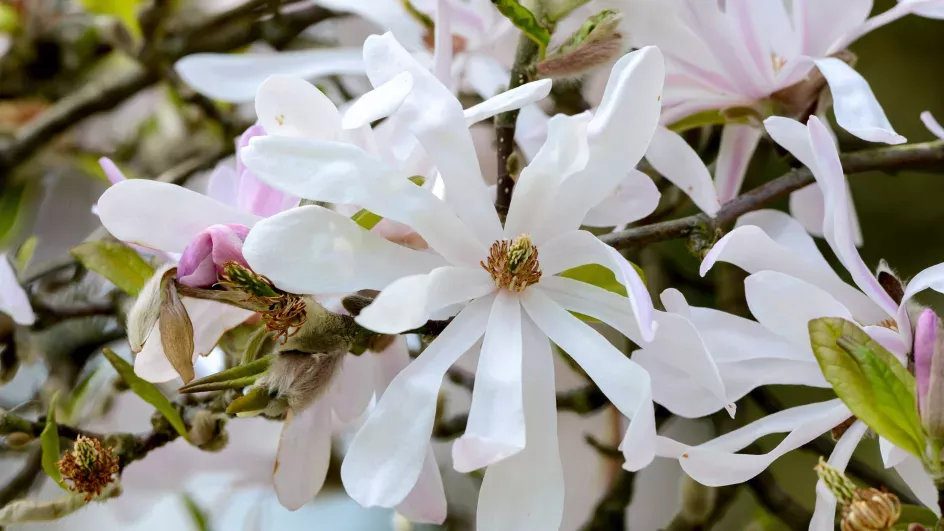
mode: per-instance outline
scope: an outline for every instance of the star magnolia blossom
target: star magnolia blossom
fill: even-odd
[[[746,300],[756,322],[705,308],[689,308],[679,293],[671,289],[662,295],[667,309],[686,318],[674,330],[661,329],[657,341],[633,355],[655,379],[656,400],[685,416],[702,416],[720,408],[722,404],[693,385],[680,384],[677,372],[666,361],[672,348],[696,349],[713,356],[732,400],[738,399],[762,384],[793,384],[827,387],[810,346],[808,321],[821,317],[840,317],[855,322],[903,362],[913,343],[913,329],[907,306],[914,295],[928,288],[944,290],[944,264],[932,266],[912,278],[898,301],[887,292],[863,262],[855,247],[844,195],[848,193],[836,149],[825,126],[814,116],[806,127],[790,119],[774,117],[764,122],[771,137],[811,169],[828,202],[823,231],[828,243],[859,289],[843,282],[818,251],[811,237],[796,220],[776,211],[759,211],[742,217],[737,228],[720,240],[706,256],[701,268],[703,275],[719,260],[735,264],[752,274],[745,281]],[[853,415],[839,399],[783,410],[695,448],[661,438],[659,454],[679,459],[686,472],[701,483],[714,486],[744,482],[760,472],[777,458],[846,422]],[[936,509],[936,490],[917,458],[881,439],[882,454],[886,467],[894,466],[916,495],[932,509]],[[829,464],[843,470],[867,427],[857,420],[840,438]],[[811,530],[832,529],[836,500],[822,484],[817,489],[816,510]],[[773,451],[759,456],[734,453],[766,434],[785,432],[790,433]],[[659,345],[659,339],[669,336],[681,338],[687,339],[673,344]],[[673,390],[666,390],[670,377]]]
[[[390,243],[329,210],[313,206],[292,210],[260,223],[249,233],[244,250],[250,265],[287,290],[314,293],[376,289],[383,292],[357,319],[362,325],[384,333],[400,333],[423,324],[431,317],[457,316],[423,354],[395,378],[353,442],[341,470],[347,492],[362,505],[391,507],[401,502],[415,483],[428,450],[440,384],[446,371],[467,349],[481,350],[467,431],[453,446],[454,466],[462,472],[488,466],[479,501],[479,529],[556,529],[560,524],[563,486],[557,442],[551,340],[568,352],[621,410],[633,419],[622,447],[629,468],[640,469],[653,458],[655,432],[648,375],[568,310],[601,319],[639,343],[652,339],[651,301],[635,271],[621,255],[587,232],[576,230],[584,216],[617,185],[624,174],[607,169],[632,167],[643,153],[658,119],[662,72],[662,56],[653,47],[627,55],[615,65],[599,112],[551,119],[548,143],[521,173],[504,231],[489,200],[466,125],[468,117],[450,91],[421,66],[389,35],[368,38],[364,51],[368,76],[377,90],[407,71],[415,82],[397,111],[438,167],[445,184],[446,202],[407,180],[408,175],[358,149],[339,143],[272,137],[254,139],[243,155],[244,162],[265,181],[292,194],[338,203],[353,203],[414,228],[434,252],[413,251]],[[555,274],[589,262],[604,265],[628,288],[629,298]]]
[[[734,0],[719,3],[694,0],[623,0],[624,7],[634,15],[626,18],[630,38],[636,46],[658,45],[668,57],[663,123],[670,124],[702,111],[736,108],[754,108],[760,115],[783,114],[798,118],[810,113],[822,87],[828,84],[832,94],[833,107],[838,124],[852,134],[869,141],[899,144],[906,139],[895,133],[865,79],[843,61],[833,56],[866,33],[912,12],[925,16],[935,16],[941,0],[919,0],[904,2],[869,20],[872,0]],[[729,124],[724,127],[713,181],[721,204],[730,201],[739,194],[749,162],[763,132],[757,124]],[[790,210],[813,234],[820,235],[824,209],[823,198],[816,187],[807,187],[791,195]],[[682,167],[686,158],[673,156],[674,151],[666,148],[662,157],[648,158],[655,168],[672,180],[698,174],[702,183],[707,174],[697,158],[686,157],[695,167]],[[713,213],[700,202],[711,202],[711,195],[692,198],[706,213]],[[705,187],[694,187],[696,193],[707,194]],[[661,141],[679,145],[682,139]],[[824,117],[825,105],[815,111]],[[675,135],[663,130],[662,136]]]
[[[0,312],[9,315],[16,324],[29,326],[35,322],[35,315],[30,304],[28,296],[18,280],[16,272],[5,253],[0,253]]]

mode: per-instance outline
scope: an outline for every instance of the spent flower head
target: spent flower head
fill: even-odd
[[[114,476],[119,472],[119,460],[113,449],[102,446],[101,442],[96,439],[80,435],[76,440],[72,450],[66,453],[57,464],[59,470],[63,477],[71,482],[70,490],[85,494],[85,500],[89,501],[101,494],[102,490],[115,480]]]

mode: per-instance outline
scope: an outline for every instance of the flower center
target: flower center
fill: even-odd
[[[897,333],[899,330],[897,322],[894,318],[890,318],[877,323],[877,326],[885,327]]]
[[[516,292],[521,292],[530,285],[537,283],[540,279],[542,274],[538,258],[538,251],[531,241],[529,235],[523,234],[512,240],[498,240],[491,247],[487,261],[480,262],[483,268],[490,273],[497,287]]]

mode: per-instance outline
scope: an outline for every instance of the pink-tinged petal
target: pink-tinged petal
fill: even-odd
[[[549,227],[544,231],[549,237],[576,229],[589,210],[609,196],[623,178],[627,170],[634,167],[645,154],[658,124],[665,71],[664,58],[657,48],[647,47],[625,55],[613,65],[601,102],[588,126],[589,160],[584,170],[568,177],[556,192],[552,209],[557,215],[548,220]],[[633,124],[628,129],[625,124]]]
[[[447,0],[436,0],[434,39],[433,72],[436,78],[446,87],[452,87],[453,41],[453,34],[451,24],[451,10]]]
[[[364,45],[364,60],[368,76],[374,86],[382,84],[401,72],[408,70],[414,77],[414,88],[398,112],[409,124],[411,130],[437,167],[445,182],[448,201],[458,215],[475,234],[480,243],[489,245],[500,237],[501,229],[497,214],[489,198],[470,133],[466,125],[461,105],[448,88],[444,86],[389,34],[369,36]]]
[[[895,315],[898,306],[879,284],[871,270],[866,266],[855,247],[855,232],[848,206],[848,185],[844,176],[836,148],[823,125],[817,117],[811,116],[808,125],[811,144],[816,166],[812,168],[815,177],[823,190],[826,203],[826,220],[824,224],[824,233],[828,243],[850,274],[857,286],[889,315]]]
[[[645,158],[653,168],[692,199],[699,208],[710,216],[714,216],[720,208],[721,204],[715,185],[707,168],[698,155],[681,136],[661,126],[656,129]]]
[[[299,198],[279,191],[262,182],[251,171],[247,169],[242,172],[237,193],[237,206],[243,210],[257,215],[261,217],[268,217],[298,205]]]
[[[184,81],[195,90],[214,99],[237,103],[253,101],[260,87],[267,78],[276,75],[291,76],[309,80],[330,75],[363,74],[363,65],[359,48],[321,48],[317,49],[264,54],[226,54],[204,53],[188,55],[175,63],[175,69]]]
[[[521,109],[548,96],[552,87],[552,82],[549,78],[525,84],[490,97],[482,102],[464,110],[467,127],[493,117],[497,114],[511,110]]]
[[[651,341],[655,332],[655,325],[653,319],[653,305],[648,290],[635,269],[619,252],[605,244],[591,233],[584,231],[573,231],[558,236],[538,248],[543,275],[553,275],[572,268],[591,263],[599,264],[613,272],[617,280],[626,287],[628,294],[627,302],[639,328],[642,341]]]
[[[181,253],[199,233],[211,225],[222,224],[233,224],[251,227],[260,219],[255,215],[235,209],[196,192],[172,184],[142,179],[132,179],[111,186],[103,193],[98,202],[99,215],[104,226],[116,239],[168,252]]]
[[[282,506],[293,511],[300,508],[313,499],[323,486],[327,474],[331,453],[331,412],[329,404],[320,399],[299,413],[290,412],[286,418],[280,439],[273,474],[273,482],[277,497]]]
[[[920,114],[921,121],[930,132],[939,139],[944,140],[944,127],[941,126],[929,111],[925,111]]]
[[[745,482],[763,471],[781,456],[806,444],[849,418],[852,414],[840,400],[836,399],[826,402],[810,404],[787,409],[767,416],[746,426],[699,446],[690,446],[662,437],[658,438],[658,455],[678,459],[684,471],[695,480],[706,486],[722,486]],[[764,454],[743,454],[735,453],[762,437],[768,434],[790,432],[773,450]]]
[[[907,451],[896,446],[883,437],[879,437],[879,441],[880,453],[882,457],[882,461],[885,468],[889,468],[896,467],[905,461],[911,454]]]
[[[249,147],[242,151],[242,159],[259,178],[276,188],[296,196],[339,204],[354,204],[384,217],[412,227],[434,249],[452,263],[478,264],[488,251],[488,247],[477,240],[469,226],[462,222],[452,209],[429,190],[408,180],[409,175],[375,158],[356,146],[338,142],[324,142],[307,139],[280,137],[262,137],[253,139]]]
[[[324,140],[334,140],[341,130],[341,117],[334,103],[315,86],[301,78],[282,75],[270,76],[260,87],[255,99],[255,108],[258,119],[268,135],[301,137]]]
[[[7,314],[18,324],[26,326],[32,325],[35,321],[35,315],[30,304],[27,293],[20,284],[15,271],[5,253],[0,253],[0,312]]]
[[[836,509],[837,501],[823,480],[818,480],[816,487],[816,499],[814,513],[810,525],[810,531],[832,531],[835,527]],[[840,471],[844,471],[854,451],[869,428],[861,421],[857,420],[843,435],[837,442],[827,462],[832,467]]]
[[[335,416],[340,423],[347,424],[352,422],[361,416],[370,404],[375,392],[375,355],[367,353],[358,356],[346,355],[339,373],[335,378],[329,395],[321,400],[330,401],[330,406]]]
[[[113,185],[126,180],[126,178],[123,173],[111,159],[107,157],[101,157],[98,161],[101,167],[109,181]]]
[[[221,162],[215,167],[208,180],[206,194],[209,197],[226,205],[239,208],[238,199],[237,201],[240,182],[239,175],[236,169],[226,162]],[[237,164],[241,166],[241,161],[237,155]]]
[[[906,138],[895,132],[866,80],[844,61],[834,58],[816,59],[816,65],[828,82],[833,99],[833,109],[839,126],[861,139],[873,142],[883,142],[889,144],[900,144],[906,142]]]
[[[258,123],[255,123],[244,131],[237,140],[236,149],[237,153],[236,162],[237,163],[236,170],[238,175],[242,175],[246,169],[238,155],[239,151],[248,146],[251,139],[258,136],[264,136],[267,134],[264,126]]]
[[[813,170],[816,164],[809,138],[808,128],[799,122],[789,118],[775,116],[767,118],[764,122],[765,129],[773,140],[788,151],[804,165]]]
[[[810,234],[820,237],[824,237],[823,229],[825,218],[825,199],[821,189],[818,184],[814,183],[798,190],[790,195],[789,206],[791,215],[799,221]],[[847,180],[847,201],[850,218],[850,225],[855,245],[860,248],[864,242],[854,202],[848,188],[848,178]]]
[[[429,447],[418,478],[415,485],[406,498],[395,508],[396,512],[412,522],[442,525],[447,515],[447,502],[440,472],[432,447]]]
[[[940,517],[940,509],[937,502],[938,492],[931,477],[926,471],[920,460],[908,453],[906,457],[899,465],[895,466],[895,470],[911,491],[918,499],[936,515]]]
[[[582,222],[582,225],[594,227],[612,227],[640,220],[652,213],[658,206],[661,195],[658,189],[649,176],[633,168],[627,174],[611,195],[595,206],[589,211]]]
[[[492,464],[517,454],[525,447],[525,416],[522,394],[522,317],[517,295],[507,290],[499,290],[491,310],[475,375],[475,382],[466,430],[462,436],[454,442],[452,449],[454,467],[458,472],[466,473]]]
[[[237,225],[213,225],[196,236],[182,254],[178,264],[178,280],[185,285],[193,287],[209,287],[217,283],[217,274],[227,262],[235,262],[244,266],[248,266],[242,254],[243,241],[248,234],[249,228]]]
[[[932,360],[934,356],[938,339],[938,333],[941,327],[941,322],[933,309],[925,309],[919,316],[915,325],[914,334],[914,359],[919,409],[926,409],[927,405],[926,401],[930,387]]]
[[[907,345],[912,343],[912,326],[908,312],[908,302],[917,294],[929,288],[939,292],[944,292],[944,263],[924,269],[920,272],[909,281],[904,292],[901,304],[895,314],[900,334]]]
[[[408,72],[402,72],[376,88],[366,93],[349,106],[344,114],[341,124],[344,129],[348,130],[366,126],[377,120],[388,117],[397,111],[408,96],[413,87],[413,76]]]
[[[266,276],[281,288],[294,293],[319,294],[356,291],[360,289],[382,289],[395,280],[408,275],[424,274],[444,264],[441,258],[431,253],[416,251],[400,246],[362,228],[350,219],[324,208],[312,205],[290,210],[262,221],[251,231],[244,244],[243,254],[253,270]]]
[[[408,276],[397,279],[384,288],[372,304],[362,310],[356,319],[361,326],[380,333],[395,334],[420,327],[428,321],[434,313],[447,307],[484,296],[496,290],[494,282],[489,274],[483,268],[475,269],[460,267],[447,266],[434,269],[429,274]]]
[[[398,336],[383,352],[378,355],[376,370],[375,389],[376,396],[379,397],[383,394],[390,382],[411,362],[411,358],[407,341],[406,336]]]
[[[715,172],[715,186],[718,192],[718,198],[722,204],[732,200],[739,194],[751,159],[762,135],[762,129],[750,125],[726,125],[723,130]]]
[[[586,137],[589,114],[585,113],[577,116],[557,115],[549,121],[547,140],[530,164],[523,169],[517,181],[505,225],[504,232],[506,238],[512,239],[523,233],[531,234],[534,242],[539,245],[543,242],[543,229],[548,218],[560,214],[552,209],[552,199],[560,183],[569,176],[585,168],[589,157],[589,150]]]
[[[528,444],[521,452],[488,467],[480,491],[476,517],[478,529],[493,531],[546,531],[560,528],[564,504],[565,485],[558,443],[553,358],[547,337],[525,316],[522,323],[524,327],[524,398]]]
[[[800,51],[811,56],[826,56],[839,50],[846,45],[847,36],[865,21],[873,7],[873,0],[797,0],[793,5],[793,23],[802,43]]]
[[[539,289],[530,289],[523,292],[520,297],[523,307],[529,316],[542,331],[577,363],[621,412],[632,420],[620,447],[626,461],[623,466],[630,470],[638,470],[648,465],[655,455],[655,425],[650,378],[644,369],[624,355],[595,330],[568,312]]]
[[[887,349],[897,358],[903,363],[906,363],[906,356],[911,349],[909,345],[906,345],[901,335],[895,331],[880,325],[868,325],[861,328],[873,339]]]
[[[808,324],[810,320],[822,317],[839,317],[853,321],[850,311],[824,290],[797,278],[774,271],[762,271],[751,275],[744,282],[746,300],[753,316],[768,329],[811,353]]]
[[[390,384],[351,444],[341,468],[342,481],[348,494],[364,507],[394,507],[403,501],[414,487],[418,479],[428,452],[428,445],[432,430],[439,391],[446,371],[467,350],[473,346],[484,333],[493,297],[485,297],[475,301],[465,308],[419,357],[404,369]]]
[[[939,19],[940,7],[934,5],[940,0],[899,0],[898,4],[867,20],[833,45],[831,51],[839,51],[859,38],[910,13],[914,12],[923,16],[929,16]],[[928,6],[927,11],[922,10],[922,6]]]

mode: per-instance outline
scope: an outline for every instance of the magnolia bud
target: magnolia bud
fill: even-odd
[[[15,449],[19,449],[24,447],[35,439],[33,436],[24,432],[14,432],[7,435],[4,439],[4,443],[10,448]]]
[[[619,55],[622,50],[621,36],[617,31],[619,23],[622,17],[620,13],[610,10],[604,10],[586,20],[582,26],[547,57],[536,65],[537,72],[543,76],[554,78],[579,76],[598,66],[605,64]]]
[[[934,439],[944,439],[944,347],[941,320],[932,309],[925,309],[919,316],[915,325],[913,353],[914,353],[918,406],[924,428],[927,434]]]
[[[178,278],[181,284],[196,288],[209,287],[217,283],[219,273],[227,262],[234,262],[249,267],[242,254],[243,243],[250,229],[242,225],[230,224],[227,225],[213,225],[198,234],[185,249],[178,264]]]

